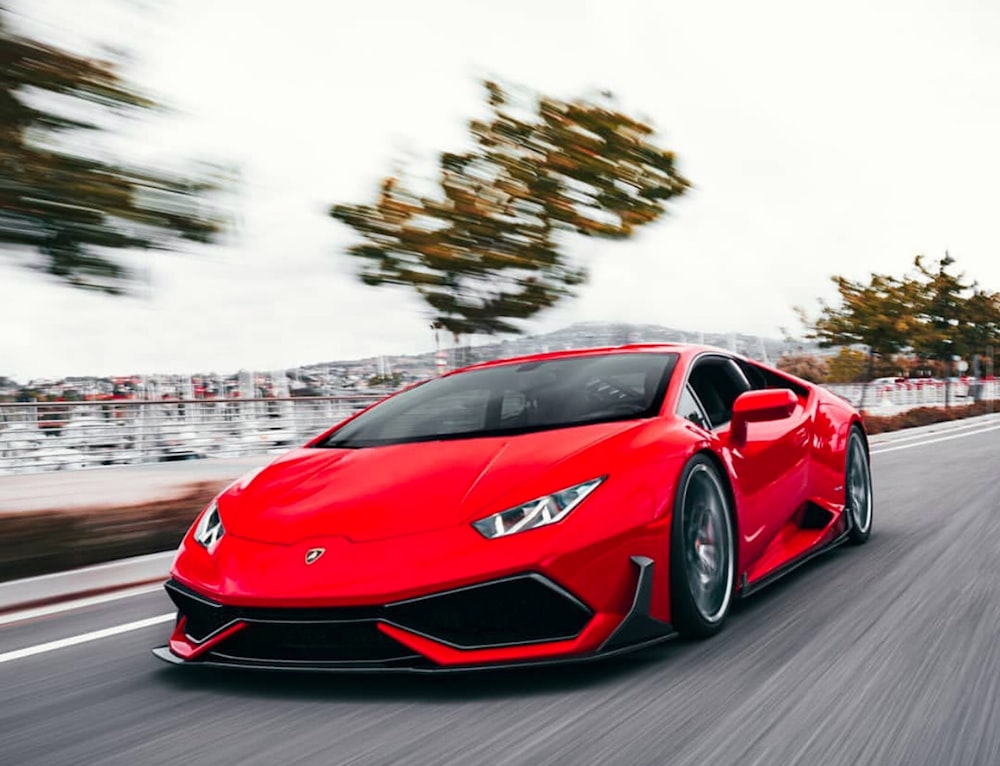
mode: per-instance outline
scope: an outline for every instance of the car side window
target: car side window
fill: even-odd
[[[766,378],[763,370],[757,366],[743,360],[739,360],[738,364],[750,383],[754,390],[761,390],[771,387],[771,383]]]
[[[711,427],[709,421],[696,397],[690,387],[686,385],[681,393],[677,409],[677,414],[702,428],[709,430]]]
[[[688,382],[706,412],[713,429],[731,421],[733,405],[739,395],[751,389],[751,386],[742,372],[730,358],[710,356],[699,360],[689,375]]]
[[[755,390],[779,388],[787,388],[795,392],[798,396],[803,397],[808,395],[808,390],[799,384],[768,369],[745,360],[739,360],[739,366]]]

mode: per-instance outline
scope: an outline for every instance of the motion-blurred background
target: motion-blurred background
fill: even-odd
[[[822,9],[776,0],[760,4],[560,2],[343,4],[113,0],[0,0],[0,474],[266,453],[293,445],[400,386],[473,361],[542,350],[646,341],[697,341],[724,346],[829,385],[873,416],[894,417],[917,408],[992,407],[994,349],[1000,324],[994,179],[1000,171],[998,9],[976,3],[852,2]],[[955,416],[954,412],[924,414],[918,423]]]

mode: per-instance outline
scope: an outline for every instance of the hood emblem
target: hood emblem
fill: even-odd
[[[305,564],[310,565],[315,562],[325,553],[326,549],[321,547],[313,548],[307,551],[305,555]]]

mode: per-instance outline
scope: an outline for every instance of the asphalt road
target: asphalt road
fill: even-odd
[[[12,651],[170,612],[169,601],[157,591],[0,627],[0,765],[112,764],[491,764],[831,764],[995,766],[1000,763],[1000,430],[996,422],[967,429],[947,438],[909,435],[881,442],[873,458],[877,502],[874,533],[866,547],[839,549],[738,605],[722,635],[703,643],[677,642],[606,663],[558,669],[443,677],[347,677],[208,672],[162,665],[149,652],[169,631],[167,622],[4,662]]]

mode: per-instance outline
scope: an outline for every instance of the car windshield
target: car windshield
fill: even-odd
[[[438,378],[387,399],[338,428],[315,447],[358,448],[410,442],[503,435],[613,421],[647,418],[658,415],[677,356],[673,353],[634,352],[576,356],[477,369]]]

